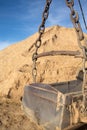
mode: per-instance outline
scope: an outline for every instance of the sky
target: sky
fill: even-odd
[[[0,0],[0,50],[1,50],[8,46],[12,44],[20,41],[23,40],[32,35],[38,31],[38,28],[41,23],[42,14],[45,4],[46,0]],[[66,5],[65,0],[52,0],[51,6],[49,12],[49,16],[46,23],[46,27],[50,26],[57,25],[68,27],[73,27],[73,26],[70,20],[70,11],[68,7]],[[78,0],[74,0],[75,2],[75,7],[74,5],[75,10],[79,12],[80,23],[81,23],[83,31],[86,33],[87,33],[87,32],[84,25],[80,9],[78,4]],[[83,9],[86,20],[87,22],[87,9],[86,11],[87,5],[87,0],[80,0],[82,4]]]

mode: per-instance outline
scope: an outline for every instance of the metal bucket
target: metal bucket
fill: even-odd
[[[24,91],[24,95],[22,100],[23,106],[25,112],[28,117],[29,118],[40,125],[42,125],[45,130],[55,130],[57,127],[58,129],[59,130],[70,129],[74,127],[75,126],[79,126],[79,123],[84,122],[82,123],[87,123],[87,110],[86,111],[81,113],[82,108],[83,104],[83,98],[81,88],[82,90],[82,81],[78,79],[77,80],[60,83],[50,84],[39,84],[41,83],[30,84],[30,85],[25,87]],[[87,106],[87,101],[85,105]],[[84,117],[81,116],[84,114]],[[87,109],[87,107],[85,108]],[[86,93],[87,95],[87,92]]]

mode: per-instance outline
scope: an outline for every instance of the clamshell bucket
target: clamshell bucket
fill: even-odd
[[[85,107],[84,109],[83,104],[82,85],[82,80],[78,78],[75,80],[66,82],[50,84],[44,84],[36,83],[30,84],[30,85],[25,87],[24,91],[24,95],[22,100],[23,106],[23,108],[28,118],[42,126],[46,130],[56,130],[57,127],[59,129],[57,130],[61,130],[70,129],[75,127],[79,127],[80,123],[87,123],[87,100],[85,103]],[[85,91],[86,97],[87,95],[87,91]]]

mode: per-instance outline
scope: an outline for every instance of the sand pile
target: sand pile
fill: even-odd
[[[31,49],[31,51],[28,51],[29,47],[34,43],[38,36],[38,34],[37,33],[32,36],[28,38],[23,41],[16,44],[12,45],[5,49],[0,52],[0,94],[12,98],[18,97],[22,96],[23,91],[23,87],[27,84],[31,83],[32,81],[32,55],[34,51],[34,48]],[[45,82],[47,83],[64,81],[74,79],[76,74],[77,68],[81,67],[82,63],[82,61],[80,58],[76,58],[68,56],[56,56],[52,57],[45,57],[38,60],[37,63],[38,71],[37,82]],[[46,31],[42,38],[42,45],[40,49],[39,48],[39,53],[41,52],[45,52],[53,50],[57,51],[58,50],[72,50],[76,51],[79,50],[77,39],[74,29],[65,28],[63,27],[56,26],[46,29]]]
[[[0,111],[3,111],[0,115],[0,124],[1,130],[19,130],[19,129],[23,130],[27,130],[28,128],[32,130],[37,130],[37,127],[33,124],[29,124],[28,120],[21,111],[20,108],[20,104],[19,106],[16,102],[18,101],[18,103],[20,98],[23,94],[23,89],[25,85],[32,83],[32,55],[35,49],[36,48],[32,48],[29,52],[29,49],[33,43],[34,43],[38,36],[38,32],[30,37],[18,43],[12,45],[5,49],[1,51],[0,52],[0,95],[6,97],[10,99],[10,102],[8,99],[5,103],[2,99],[0,105]],[[45,83],[60,82],[75,79],[76,73],[77,75],[77,70],[82,67],[82,62],[81,58],[76,58],[73,56],[52,56],[50,57],[44,57],[38,60],[37,62],[38,74],[37,78],[37,82],[43,82]],[[55,51],[62,50],[76,51],[79,50],[76,34],[74,30],[74,29],[67,28],[58,26],[52,26],[54,27],[47,28],[45,33],[42,38],[42,45],[40,49],[39,48],[39,53],[41,52],[45,52],[55,50]],[[18,122],[20,121],[23,125],[27,126],[22,128],[22,125]],[[3,108],[7,109],[4,112],[3,109]],[[15,117],[13,113],[17,114],[16,115]],[[15,113],[15,109],[18,111]],[[15,125],[16,122],[17,128]],[[9,123],[13,123],[12,125]]]

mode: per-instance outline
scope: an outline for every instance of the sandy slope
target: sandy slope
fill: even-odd
[[[37,33],[32,36],[26,39],[25,40],[10,46],[4,50],[0,51],[0,95],[3,96],[10,98],[11,99],[5,99],[7,100],[1,98],[0,103],[0,111],[3,111],[0,115],[0,130],[20,130],[18,129],[25,130],[35,130],[39,129],[35,124],[31,123],[30,122],[24,115],[20,108],[20,103],[19,99],[23,94],[23,89],[25,85],[31,83],[32,81],[32,55],[34,51],[34,48],[31,49],[31,51],[28,51],[29,47],[33,44],[38,36],[38,34]],[[46,57],[42,58],[37,61],[38,74],[37,81],[40,82],[52,83],[53,82],[60,82],[70,80],[75,78],[77,71],[82,65],[82,61],[80,58],[76,58],[68,56],[56,56],[52,57]],[[67,28],[63,27],[55,26],[53,27],[47,28],[45,33],[42,38],[42,45],[40,49],[39,48],[39,52],[44,52],[54,50],[75,50],[73,51],[79,50],[79,49],[76,36],[74,29]]]
[[[0,93],[3,95],[7,96],[9,92],[9,96],[11,97],[15,97],[16,95],[16,98],[22,95],[23,89],[24,86],[32,82],[32,54],[34,51],[34,47],[29,53],[28,51],[29,47],[33,44],[38,36],[38,34],[36,34],[32,36],[19,43],[12,45],[0,52]],[[38,74],[37,81],[44,82],[55,82],[69,80],[73,78],[75,78],[76,71],[81,65],[82,61],[81,59],[67,56],[56,56],[52,57],[53,56],[50,57],[42,58],[37,61],[38,67]],[[43,36],[42,41],[42,45],[40,49],[39,48],[39,52],[44,52],[54,50],[79,50],[77,42],[76,33],[75,35],[74,29],[64,28],[65,27],[53,26],[55,27],[48,28]]]

